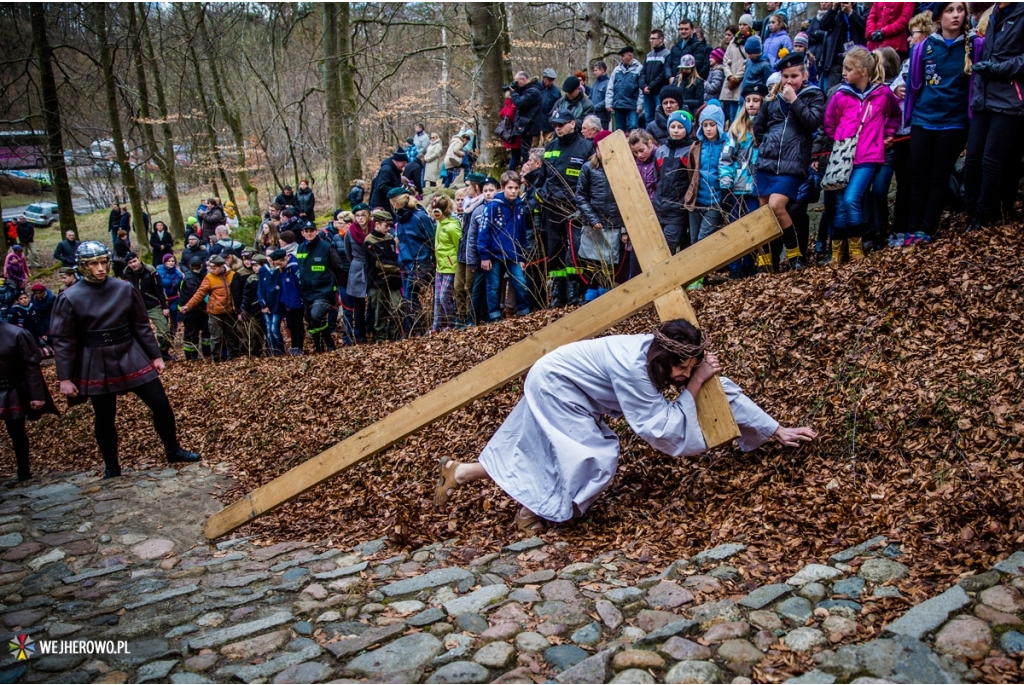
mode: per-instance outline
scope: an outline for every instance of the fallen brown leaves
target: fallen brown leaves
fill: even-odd
[[[745,586],[778,581],[807,563],[881,533],[902,544],[913,576],[900,587],[916,602],[948,585],[964,572],[981,570],[1024,544],[1021,438],[1024,434],[1022,330],[1024,271],[1020,228],[1005,228],[918,248],[887,250],[837,272],[827,267],[733,283],[695,294],[695,307],[724,361],[726,373],[783,423],[813,425],[821,440],[797,451],[771,445],[749,454],[723,448],[694,459],[676,459],[654,452],[620,423],[612,425],[623,440],[617,479],[584,520],[555,528],[547,537],[568,541],[567,549],[543,562],[552,567],[620,548],[633,563],[619,569],[624,577],[647,575],[677,558],[726,541],[743,541],[749,548],[740,561]],[[473,330],[372,347],[364,346],[306,359],[243,360],[223,365],[172,363],[164,379],[176,411],[183,444],[202,453],[208,463],[226,462],[239,487],[223,496],[226,504],[554,320],[556,314],[541,312],[525,318]],[[276,539],[326,539],[345,544],[385,535],[406,548],[459,536],[462,546],[480,555],[514,539],[511,502],[494,485],[471,484],[454,495],[450,511],[439,515],[430,509],[438,454],[472,461],[521,395],[517,380],[315,489],[254,524],[248,530]],[[92,433],[92,410],[86,405],[32,426],[34,470],[73,470],[100,464]],[[144,407],[130,396],[119,414],[123,460],[129,466],[155,462],[161,452]],[[619,333],[647,331],[655,319],[649,310],[615,329]],[[884,600],[883,614],[906,606]],[[5,469],[13,470],[11,452],[4,450]]]

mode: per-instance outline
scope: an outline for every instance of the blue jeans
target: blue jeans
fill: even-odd
[[[521,316],[530,312],[528,295],[524,273],[519,263],[512,261],[499,261],[493,260],[491,270],[486,272],[486,292],[488,311],[488,318],[493,321],[501,318],[502,310],[502,293],[500,289],[502,272],[506,272],[514,288],[517,313]]]
[[[263,314],[266,332],[266,337],[267,351],[270,356],[280,355],[284,354],[284,340],[281,327],[283,315],[279,313],[275,314]]]
[[[643,94],[644,111],[646,120],[649,123],[654,122],[657,108],[660,104],[660,96],[649,94]]]
[[[638,114],[635,108],[627,109],[621,109],[615,108],[614,113],[615,123],[616,129],[621,129],[627,134],[638,127]]]
[[[833,235],[834,239],[857,238],[862,237],[864,228],[863,198],[879,165],[875,163],[854,165],[849,182],[846,188],[841,191],[841,198],[837,198]]]
[[[689,226],[691,246],[710,235],[721,228],[723,219],[721,211],[717,209],[695,209],[690,211],[689,218]]]

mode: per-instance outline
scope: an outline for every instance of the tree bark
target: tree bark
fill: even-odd
[[[604,52],[605,36],[605,23],[604,18],[605,4],[600,2],[586,3],[588,24],[587,36],[587,58],[588,72],[595,62],[600,60]]]
[[[474,60],[473,108],[476,114],[476,130],[480,152],[480,164],[487,167],[497,167],[502,161],[503,151],[499,139],[492,134],[500,121],[500,103],[493,95],[495,84],[508,83],[508,77],[504,72],[501,45],[503,26],[504,2],[468,3],[466,8]]]
[[[260,212],[258,201],[258,189],[250,182],[246,166],[244,138],[238,113],[228,104],[224,94],[224,85],[222,79],[222,70],[218,67],[219,55],[215,46],[209,39],[204,20],[204,12],[200,12],[199,29],[205,45],[209,50],[209,62],[215,97],[219,108],[231,131],[236,151],[236,163],[237,167],[235,171],[247,199],[250,215],[259,216]],[[241,207],[237,211],[241,216]]]
[[[324,35],[324,45],[323,74],[328,125],[329,149],[329,166],[331,173],[331,186],[334,199],[333,206],[339,207],[346,196],[345,190],[348,181],[345,154],[346,147],[345,130],[341,117],[342,105],[338,48],[338,29],[337,4],[324,2],[321,6]]]
[[[737,24],[739,19],[744,13],[744,2],[731,2],[731,7],[730,24]]]
[[[117,104],[117,95],[114,71],[106,24],[106,4],[101,1],[92,5],[95,18],[95,30],[98,37],[101,69],[103,74],[106,106],[111,128],[111,136],[115,150],[115,156],[121,175],[121,180],[130,201],[132,223],[138,244],[135,248],[139,255],[149,252],[148,237],[143,219],[143,207],[134,172],[131,166],[125,146]]]
[[[350,24],[350,5],[346,2],[337,4],[338,26],[338,54],[343,62],[340,66],[341,118],[347,149],[345,159],[348,178],[344,180],[346,184],[362,177],[360,142],[357,121],[357,108],[356,89],[354,77],[355,67]]]
[[[652,28],[653,16],[653,2],[639,2],[637,6],[637,12],[636,47],[639,52],[645,56],[651,51],[650,34]]]
[[[73,230],[77,236],[78,232],[70,186],[63,151],[62,127],[60,107],[52,64],[52,49],[47,37],[45,18],[45,5],[33,2],[29,7],[33,43],[38,64],[42,97],[42,110],[47,139],[48,165],[56,197],[61,231]]]
[[[237,206],[230,181],[223,166],[219,151],[216,131],[213,125],[213,113],[204,91],[201,69],[198,57],[193,45],[189,45],[190,55],[194,69],[194,76],[204,121],[204,126],[206,133],[211,156],[214,164],[231,202]],[[217,195],[214,182],[214,195]]]

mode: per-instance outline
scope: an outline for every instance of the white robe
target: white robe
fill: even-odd
[[[652,334],[610,336],[565,345],[541,358],[527,374],[523,397],[488,443],[478,459],[490,477],[514,500],[547,520],[559,522],[582,515],[610,483],[616,471],[619,453],[619,439],[601,420],[601,415],[624,416],[634,432],[657,450],[673,456],[695,455],[707,450],[698,421],[694,398],[685,389],[674,402],[667,401],[650,380],[646,367],[646,353],[653,338]],[[742,451],[751,451],[769,440],[780,425],[746,396],[734,382],[720,378],[740,430],[739,446]]]

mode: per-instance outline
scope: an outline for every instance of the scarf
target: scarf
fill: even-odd
[[[367,235],[357,222],[353,222],[348,226],[348,231],[351,235],[357,244],[362,245],[364,242]]]

